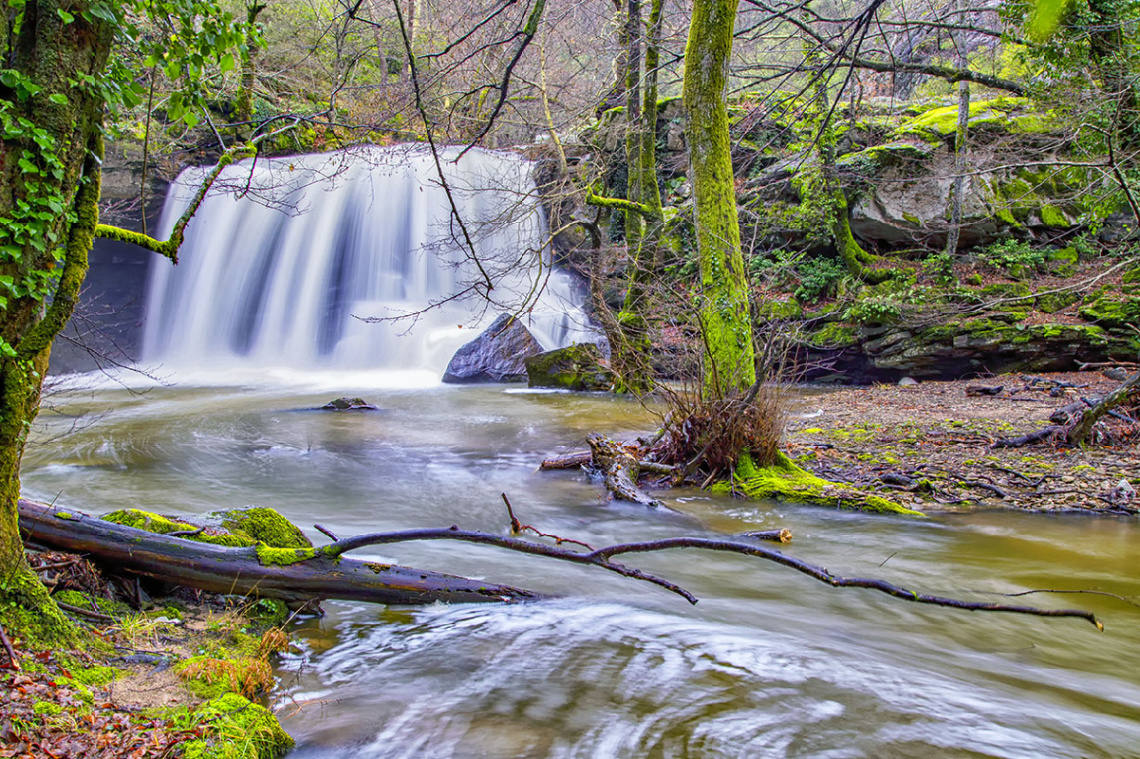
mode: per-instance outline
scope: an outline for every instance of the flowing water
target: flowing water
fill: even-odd
[[[630,562],[679,582],[702,599],[697,607],[654,587],[591,569],[464,544],[434,543],[366,550],[363,555],[547,591],[559,598],[521,605],[400,608],[326,602],[327,616],[294,624],[297,649],[280,664],[279,716],[299,744],[291,759],[436,757],[1140,757],[1140,609],[1104,595],[1031,596],[1018,601],[1093,609],[1107,624],[1103,634],[1084,622],[923,608],[865,590],[837,590],[757,559],[692,551],[637,557]],[[498,494],[506,491],[524,522],[596,545],[682,534],[710,535],[781,526],[792,528],[796,540],[783,550],[846,575],[879,576],[914,589],[974,598],[1035,588],[1090,589],[1140,597],[1140,523],[1127,519],[997,513],[910,519],[846,513],[811,507],[746,502],[691,491],[665,495],[676,514],[603,501],[600,487],[578,472],[536,473],[542,455],[581,443],[591,429],[629,435],[652,428],[653,414],[636,404],[607,396],[528,392],[509,386],[345,387],[343,377],[308,375],[309,384],[155,388],[138,395],[110,386],[55,398],[25,459],[24,488],[33,496],[96,512],[128,505],[185,515],[252,503],[272,506],[308,529],[317,522],[338,534],[449,524],[502,533],[508,521]],[[333,413],[308,410],[346,392],[363,395],[383,409],[374,413]]]

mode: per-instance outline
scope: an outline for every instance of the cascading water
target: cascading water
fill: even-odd
[[[533,306],[523,320],[547,349],[597,338],[581,307],[583,294],[568,273],[552,269],[544,240],[546,229],[527,161],[515,155],[472,150],[455,162],[456,150],[440,154],[447,188],[440,182],[432,154],[418,145],[241,162],[226,168],[189,225],[177,268],[159,263],[152,267],[143,349],[144,362],[178,371],[243,369],[429,370],[439,375],[456,349],[502,312],[526,302]],[[189,205],[204,175],[203,169],[189,169],[171,187],[163,213],[162,232],[167,233]],[[490,302],[482,295],[486,276],[494,282]],[[464,224],[455,223],[448,188]],[[469,255],[468,235],[477,255]]]

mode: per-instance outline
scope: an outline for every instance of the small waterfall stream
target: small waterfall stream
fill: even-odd
[[[143,349],[143,361],[179,371],[186,369],[427,370],[440,374],[457,347],[470,340],[498,314],[531,303],[525,323],[547,349],[596,338],[581,307],[585,296],[569,274],[551,267],[545,225],[528,161],[516,155],[474,150],[456,161],[454,148],[442,154],[445,179],[477,252],[478,264],[470,257],[430,152],[416,145],[243,162],[227,167],[189,225],[178,266],[152,266]],[[172,186],[163,212],[162,231],[167,234],[190,203],[206,171],[190,168]],[[484,278],[479,266],[494,280],[491,305],[471,287]],[[357,317],[375,317],[389,320],[370,324]]]

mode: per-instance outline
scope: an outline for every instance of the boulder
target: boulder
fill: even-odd
[[[612,387],[614,380],[613,372],[604,362],[601,350],[596,344],[583,343],[547,352],[528,358],[525,363],[529,386],[587,391],[605,391]]]
[[[508,314],[501,314],[489,327],[474,340],[461,347],[453,356],[443,376],[443,382],[450,383],[507,382],[522,382],[528,377],[524,359],[542,353],[542,347],[520,320]]]
[[[379,409],[377,407],[358,397],[350,398],[346,397],[342,397],[329,402],[318,410],[345,411],[374,411]]]

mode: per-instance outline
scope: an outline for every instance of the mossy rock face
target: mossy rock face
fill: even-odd
[[[1140,324],[1140,296],[1116,296],[1106,293],[1083,306],[1079,312],[1081,318],[1111,330],[1127,330],[1129,325]]]
[[[796,299],[778,300],[762,300],[754,305],[754,310],[757,320],[761,322],[782,321],[788,321],[801,319],[803,315],[803,307]]]
[[[209,515],[212,519],[219,519],[221,527],[233,534],[246,536],[257,542],[276,548],[312,548],[312,543],[299,528],[273,509],[255,506],[246,507],[216,512]]]
[[[1056,313],[1079,301],[1080,297],[1074,293],[1070,292],[1057,292],[1038,295],[1035,299],[1035,305],[1037,310],[1049,314]]]
[[[1048,257],[1050,264],[1049,269],[1054,275],[1066,277],[1075,273],[1079,262],[1079,255],[1076,249],[1072,247],[1066,247],[1051,252]]]
[[[1030,302],[1032,294],[1032,290],[1028,285],[1021,283],[997,283],[982,288],[978,294],[987,300],[1000,299],[1004,300],[1013,299],[1025,299],[1026,303]]]
[[[584,343],[542,353],[525,359],[529,387],[554,388],[583,391],[608,391],[614,384],[614,373],[604,364],[600,348],[595,344]]]
[[[1140,266],[1125,273],[1122,280],[1124,284],[1128,285],[1135,284],[1140,284]]]
[[[822,348],[837,348],[853,346],[859,342],[857,328],[851,325],[834,322],[827,322],[817,330],[807,336],[809,343],[814,346]]]

